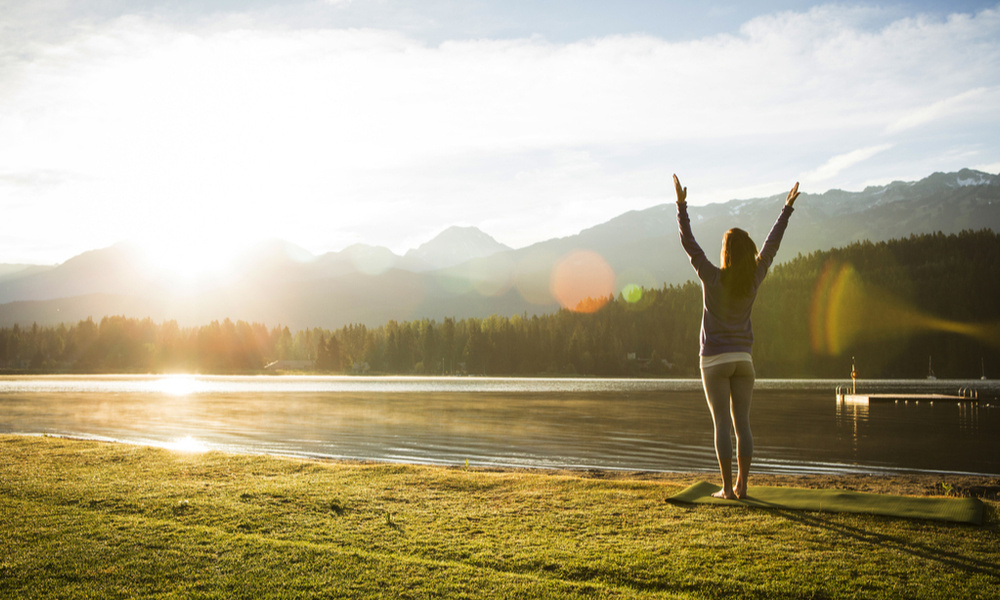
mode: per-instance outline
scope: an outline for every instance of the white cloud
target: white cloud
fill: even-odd
[[[966,113],[978,106],[982,106],[981,100],[989,91],[994,98],[993,106],[997,106],[994,102],[998,95],[996,90],[987,90],[983,88],[976,88],[932,103],[909,111],[903,114],[887,126],[885,131],[890,134],[921,126],[960,113]]]
[[[17,218],[58,217],[40,235],[78,239],[82,249],[122,237],[176,231],[236,238],[286,237],[319,252],[347,240],[390,245],[400,252],[453,222],[504,227],[487,232],[514,246],[573,232],[626,211],[669,199],[669,173],[676,169],[696,184],[701,199],[726,200],[733,190],[763,191],[771,182],[800,179],[838,186],[872,177],[887,148],[959,156],[973,136],[978,163],[1000,161],[998,142],[965,126],[963,147],[916,148],[913,135],[929,124],[974,114],[983,133],[1000,124],[995,109],[1000,81],[1000,10],[943,19],[913,17],[882,25],[883,10],[835,5],[759,17],[745,24],[739,33],[678,42],[642,35],[620,35],[559,45],[539,39],[452,41],[433,46],[389,30],[270,27],[242,19],[222,19],[189,27],[133,16],[81,28],[67,41],[30,44],[0,57],[0,189],[7,202],[50,207],[43,213],[23,207]],[[79,220],[97,211],[103,218],[80,232]],[[543,206],[550,219],[523,219]]]
[[[880,145],[857,149],[849,152],[837,155],[831,158],[815,170],[802,174],[802,180],[810,184],[814,184],[832,179],[845,170],[859,163],[870,159],[876,155],[891,148],[893,144],[882,144]]]
[[[975,165],[971,167],[972,169],[992,174],[1000,174],[1000,162],[995,162],[993,163],[985,164],[981,164]]]

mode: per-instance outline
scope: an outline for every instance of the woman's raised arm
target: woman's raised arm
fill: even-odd
[[[799,188],[799,184],[797,181],[786,197],[786,206],[792,206],[799,195],[798,186]],[[676,175],[675,178],[676,181]]]
[[[675,173],[673,176],[677,198],[677,204],[685,204],[687,192],[686,187],[682,187]]]

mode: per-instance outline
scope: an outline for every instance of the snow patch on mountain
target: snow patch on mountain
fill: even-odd
[[[963,179],[960,175],[957,180],[957,185],[960,187],[967,187],[972,186],[987,185],[991,184],[994,178],[990,175],[983,173],[978,173],[972,177]]]

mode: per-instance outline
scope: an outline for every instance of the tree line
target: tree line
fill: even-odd
[[[702,290],[695,281],[654,289],[630,289],[615,297],[589,300],[601,307],[591,313],[564,309],[549,315],[402,321],[390,321],[378,327],[353,324],[334,330],[319,328],[291,331],[286,327],[226,320],[197,327],[114,316],[51,327],[11,327],[0,329],[0,368],[8,372],[151,373],[167,372],[262,373],[267,366],[334,373],[521,375],[569,375],[619,377],[656,376],[697,377]],[[854,358],[862,377],[924,377],[932,364],[938,377],[965,378],[1000,369],[1000,279],[994,274],[1000,261],[1000,237],[989,230],[949,235],[931,234],[878,243],[860,242],[838,249],[802,255],[772,268],[759,293],[753,318],[755,336],[754,357],[759,377],[845,377]]]

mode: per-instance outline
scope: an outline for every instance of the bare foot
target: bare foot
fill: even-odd
[[[735,496],[739,499],[747,499],[747,488],[746,484],[741,482],[737,482],[734,489]]]
[[[732,500],[737,499],[736,494],[732,491],[726,492],[726,490],[720,490],[711,496],[722,499],[728,499]]]

